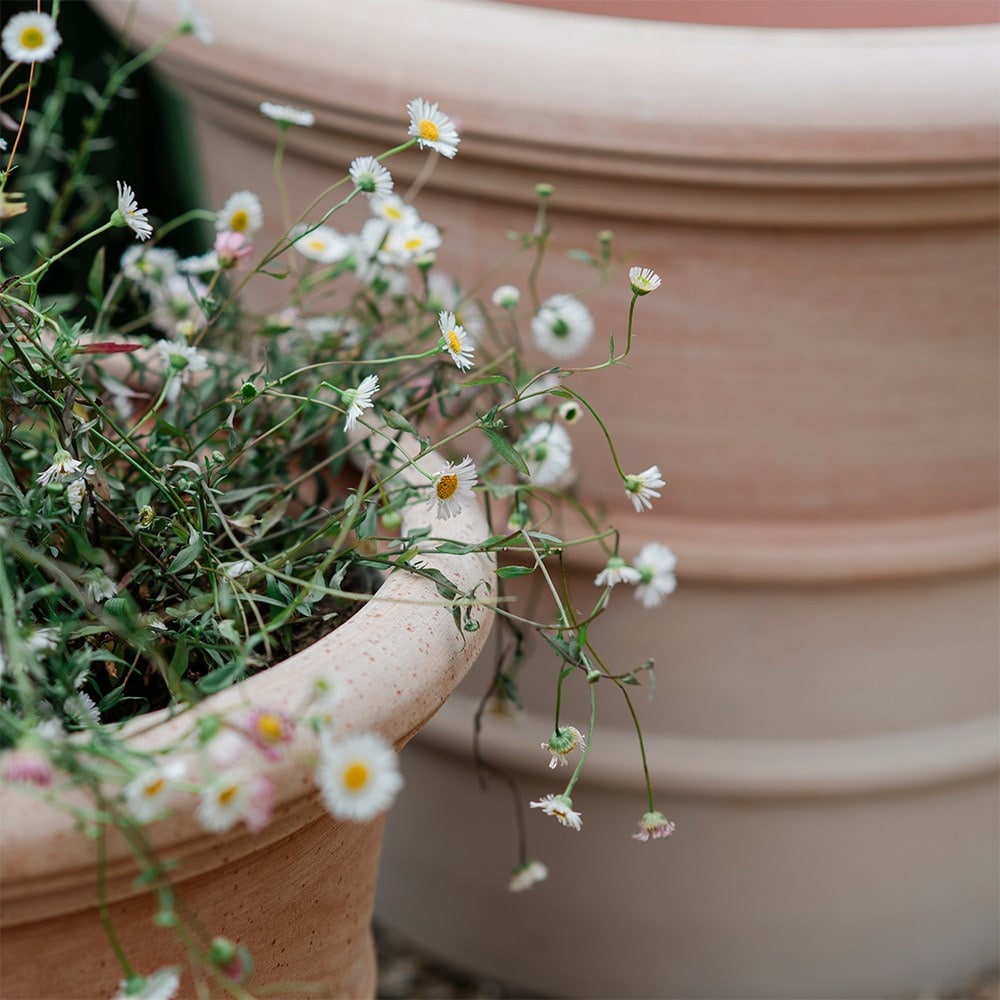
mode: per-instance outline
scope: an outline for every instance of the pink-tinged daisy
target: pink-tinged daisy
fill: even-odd
[[[129,227],[135,234],[137,239],[144,241],[152,235],[153,230],[151,225],[146,218],[148,209],[139,209],[134,192],[128,184],[117,180],[117,208],[112,214],[112,223],[118,227]]]
[[[470,343],[470,339],[464,328],[456,322],[455,313],[441,311],[439,315],[439,328],[443,337],[442,350],[448,352],[456,366],[461,370],[467,370],[474,367],[473,355],[474,350]]]
[[[542,862],[535,860],[529,860],[513,870],[508,887],[511,892],[519,892],[524,891],[545,880],[548,874],[548,869]]]
[[[7,750],[0,757],[0,777],[9,782],[32,785],[38,787],[46,787],[52,782],[53,771],[49,758],[39,751],[26,747]]]
[[[641,268],[636,266],[629,269],[628,275],[631,289],[635,295],[642,296],[659,289],[662,280],[656,272],[648,268]]]
[[[213,250],[217,266],[227,270],[244,264],[253,255],[253,247],[244,233],[227,230],[222,230],[217,233],[214,243]]]
[[[564,794],[555,795],[550,793],[539,800],[530,802],[530,808],[541,808],[544,813],[557,819],[562,825],[578,831],[582,828],[582,817],[580,813],[573,810],[571,798]]]
[[[352,245],[350,240],[331,227],[323,225],[296,224],[289,233],[296,250],[308,259],[323,264],[333,264],[342,261],[351,253]]]
[[[548,751],[551,756],[548,767],[553,768],[560,764],[564,766],[568,765],[568,757],[573,751],[578,749],[582,751],[586,748],[586,737],[575,726],[561,726],[558,730],[553,732],[548,741],[541,744],[541,748]]]
[[[378,375],[367,375],[356,388],[342,390],[342,403],[347,409],[345,431],[352,431],[362,413],[373,406],[372,400],[374,395],[380,390]]]
[[[436,518],[446,520],[457,515],[474,500],[473,489],[477,481],[477,470],[471,456],[466,456],[461,463],[455,464],[448,461],[435,478],[432,485],[433,491],[428,503],[428,509],[437,504]]]
[[[299,109],[291,106],[267,101],[260,103],[259,110],[264,116],[286,127],[293,125],[305,127],[312,127],[315,122],[315,116],[311,111]]]
[[[349,176],[354,186],[369,196],[384,197],[392,194],[394,184],[392,176],[388,169],[373,156],[361,156],[355,158],[349,166]]]
[[[572,469],[572,442],[566,430],[560,425],[548,422],[537,425],[515,446],[529,469],[530,482],[540,486],[554,486],[562,482]]]
[[[624,480],[624,488],[636,511],[641,512],[652,507],[652,498],[658,498],[662,495],[657,490],[665,485],[658,466],[654,465],[640,473],[626,476]]]
[[[653,542],[645,544],[633,562],[633,566],[640,575],[640,581],[636,587],[635,596],[647,609],[658,605],[676,589],[675,571],[677,563],[676,557],[670,548],[659,543]]]
[[[633,838],[644,842],[650,839],[662,839],[670,836],[675,831],[675,824],[658,811],[646,812],[639,823],[639,832],[632,834]]]
[[[61,43],[61,37],[52,18],[47,14],[29,11],[17,14],[10,18],[2,33],[2,47],[5,54],[11,62],[26,63],[44,62],[52,58]]]
[[[291,742],[295,733],[295,721],[283,713],[266,709],[254,709],[237,725],[255,747],[269,759],[278,760],[284,752],[285,746]]]
[[[147,976],[135,975],[126,980],[121,980],[113,1000],[172,1000],[178,993],[180,982],[179,973],[177,967],[165,967]]]
[[[618,556],[613,556],[608,559],[605,567],[595,578],[594,583],[598,586],[612,587],[620,583],[636,583],[640,581],[641,575],[639,571],[631,566],[622,558]]]
[[[531,329],[537,346],[551,356],[561,360],[572,358],[583,352],[594,334],[594,320],[587,306],[573,295],[561,294],[550,297],[543,303],[531,321]]]
[[[407,109],[410,119],[408,134],[416,139],[420,148],[431,148],[448,158],[453,158],[456,154],[460,139],[454,123],[449,117],[440,111],[437,103],[431,103],[418,98],[409,102]]]
[[[217,230],[238,232],[249,237],[263,228],[263,208],[259,198],[252,191],[244,190],[231,195],[217,214],[215,226]]]
[[[320,739],[320,757],[316,777],[326,809],[336,818],[364,823],[388,809],[403,783],[394,750],[377,733],[367,732],[349,736],[335,741],[323,732]]]
[[[202,789],[200,800],[196,810],[196,816],[204,828],[212,832],[224,832],[242,820],[253,833],[265,828],[270,819],[274,795],[274,784],[267,776],[249,769],[236,769],[217,777]]]
[[[160,765],[154,765],[131,780],[125,787],[123,793],[125,809],[133,819],[140,823],[148,823],[166,812],[170,794],[174,789],[179,781],[183,780],[186,768],[182,761],[171,761]]]
[[[80,471],[82,464],[79,460],[73,458],[71,454],[64,449],[60,448],[54,453],[52,464],[37,476],[37,482],[41,485],[46,485],[65,476],[74,475]]]

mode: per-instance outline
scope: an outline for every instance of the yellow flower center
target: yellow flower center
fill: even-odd
[[[257,719],[256,727],[259,734],[264,741],[271,743],[278,743],[284,738],[284,729],[281,718],[274,714],[264,714]]]
[[[428,119],[421,119],[417,126],[422,139],[432,141],[437,141],[440,136],[440,132],[438,126],[432,121]]]
[[[361,791],[367,784],[369,779],[369,772],[367,766],[361,762],[353,762],[343,771],[343,781],[346,788],[353,792]]]
[[[246,210],[240,209],[232,213],[230,220],[230,227],[232,231],[243,233],[247,231],[249,227],[249,216]]]
[[[449,348],[450,351],[456,354],[461,354],[462,350],[462,342],[460,337],[455,330],[452,330],[447,333],[446,337]]]
[[[41,48],[45,42],[45,37],[44,32],[35,26],[29,26],[22,31],[20,38],[20,42],[23,48],[31,50]]]
[[[159,777],[144,786],[143,792],[146,797],[152,798],[158,795],[164,787],[165,781],[162,777]]]
[[[456,493],[459,483],[458,477],[453,474],[444,474],[439,477],[435,486],[436,494],[439,499],[444,501],[449,499]]]
[[[324,250],[326,246],[325,240],[313,237],[309,242],[309,247],[313,250],[318,252]]]
[[[403,216],[401,211],[394,206],[385,206],[384,213],[386,216],[395,220],[401,220]]]
[[[240,786],[233,784],[219,791],[217,798],[218,804],[225,806],[229,805],[236,796]]]
[[[404,248],[409,251],[418,250],[422,245],[423,240],[418,237],[412,237],[404,242]]]

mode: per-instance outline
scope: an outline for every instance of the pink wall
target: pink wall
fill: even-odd
[[[798,28],[852,28],[925,26],[1000,23],[1000,4],[995,0],[505,0],[509,2],[577,12],[643,19],[711,24]]]

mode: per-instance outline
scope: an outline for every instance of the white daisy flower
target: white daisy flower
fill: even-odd
[[[479,341],[485,332],[485,321],[478,305],[473,299],[463,296],[461,289],[457,282],[445,274],[434,270],[428,277],[428,307],[435,311],[452,311],[455,315],[456,323],[463,327],[475,343]]]
[[[179,991],[180,979],[177,967],[165,967],[147,976],[134,976],[127,980],[121,980],[113,1000],[173,1000]]]
[[[391,194],[393,189],[393,179],[389,170],[374,157],[370,156],[358,156],[351,162],[349,169],[349,175],[354,186],[369,196],[386,196]]]
[[[365,377],[357,387],[342,391],[342,403],[347,409],[345,430],[349,432],[353,429],[362,413],[373,406],[372,399],[374,395],[380,389],[378,376],[373,374]]]
[[[202,789],[200,800],[196,810],[196,816],[204,828],[212,832],[224,832],[242,820],[252,832],[257,832],[269,823],[275,788],[271,779],[265,775],[249,769],[234,769],[228,773],[218,776]]]
[[[52,58],[62,41],[53,19],[47,14],[30,11],[13,15],[2,32],[2,47],[5,54],[12,62],[25,63],[43,62]]]
[[[459,370],[468,370],[474,367],[473,355],[474,351],[467,333],[462,326],[457,324],[454,313],[441,311],[439,315],[439,328],[443,337],[443,343],[442,350],[448,353]]]
[[[176,783],[183,779],[186,768],[182,761],[169,761],[169,762],[152,766],[132,779],[123,790],[124,806],[129,815],[139,823],[147,823],[164,813],[167,807],[168,798]]]
[[[303,110],[287,105],[265,101],[260,104],[259,110],[265,116],[285,126],[294,125],[305,127],[312,127],[316,121],[313,113],[307,110]]]
[[[511,892],[519,892],[524,891],[545,880],[548,874],[548,869],[542,862],[531,859],[513,870],[508,887]]]
[[[389,807],[403,783],[394,750],[376,733],[368,732],[348,736],[336,742],[324,733],[320,739],[320,759],[316,774],[316,778],[326,808],[335,818],[360,822],[371,820]]]
[[[473,488],[477,481],[477,472],[475,464],[470,456],[466,456],[461,463],[455,464],[448,461],[433,480],[433,493],[428,502],[428,509],[437,504],[436,518],[446,520],[457,515],[474,500]]]
[[[86,576],[85,583],[85,591],[89,600],[96,604],[114,597],[118,591],[118,585],[101,571],[96,570]]]
[[[312,226],[305,224],[296,224],[289,233],[295,249],[308,259],[323,264],[333,264],[342,261],[351,253],[352,245],[350,240],[332,228],[324,225]]]
[[[64,449],[60,448],[54,453],[52,464],[37,476],[37,482],[41,485],[46,485],[64,476],[72,475],[80,471],[82,464],[79,460],[73,458],[71,454]]]
[[[431,224],[423,221],[419,221],[412,225],[405,224],[389,228],[376,257],[382,264],[402,266],[433,253],[442,244],[439,230]]]
[[[567,432],[562,426],[552,423],[539,423],[515,446],[529,468],[530,481],[540,486],[550,486],[559,484],[571,470],[572,462],[572,443]]]
[[[531,321],[531,327],[537,347],[558,359],[568,359],[579,355],[587,346],[594,332],[594,322],[588,307],[573,295],[560,294],[551,297],[545,301]]]
[[[638,570],[628,565],[626,561],[618,556],[613,556],[608,559],[605,567],[595,578],[594,583],[598,586],[612,587],[620,583],[636,583],[640,581],[641,575]]]
[[[370,209],[375,218],[385,223],[390,227],[403,225],[410,226],[416,225],[420,220],[417,211],[399,196],[394,194],[375,194],[370,203]],[[381,242],[381,236],[376,246]]]
[[[624,487],[627,495],[631,500],[636,511],[641,513],[643,509],[652,509],[652,498],[658,498],[662,495],[657,490],[665,485],[658,466],[655,465],[639,473],[625,476]]]
[[[158,288],[178,271],[178,255],[174,250],[167,248],[132,244],[122,255],[120,262],[122,272],[127,279],[149,291]]]
[[[633,838],[644,842],[650,839],[659,839],[668,837],[675,831],[675,824],[658,811],[646,812],[639,823],[639,832],[632,834]]]
[[[182,259],[176,265],[178,273],[189,275],[201,275],[215,272],[221,267],[218,255],[214,250],[203,254]]]
[[[452,158],[456,155],[460,137],[452,120],[440,111],[437,103],[431,103],[418,98],[409,102],[407,109],[410,119],[408,134],[416,138],[420,148],[431,148],[448,158]]]
[[[68,503],[71,510],[74,515],[79,515],[86,495],[85,478],[76,479],[67,486],[66,494]]]
[[[199,11],[192,0],[178,0],[178,7],[182,20],[181,30],[194,35],[202,45],[211,45],[215,41],[210,22]]]
[[[263,225],[263,208],[259,198],[252,191],[244,190],[232,194],[226,201],[216,217],[216,229],[238,232],[248,236],[260,230]]]
[[[100,712],[92,697],[85,692],[77,692],[63,701],[63,712],[71,720],[81,727],[100,724]]]
[[[661,280],[658,274],[650,268],[630,267],[628,274],[631,289],[635,295],[640,296],[648,294],[659,288],[661,284]]]
[[[161,361],[168,374],[177,373],[195,372],[205,370],[208,365],[207,361],[197,348],[184,343],[162,340],[157,342],[157,348],[161,357]]]
[[[492,293],[491,300],[496,307],[511,310],[517,307],[520,301],[520,291],[516,286],[509,284],[504,284],[496,288]]]
[[[664,598],[674,592],[676,585],[675,571],[677,563],[676,557],[670,548],[659,543],[652,542],[644,545],[633,562],[633,566],[640,575],[640,581],[636,587],[635,596],[647,609],[660,605]]]
[[[541,744],[541,748],[549,752],[551,756],[549,763],[549,768],[554,768],[558,765],[568,765],[568,757],[573,751],[578,749],[582,751],[586,748],[586,737],[575,726],[561,726],[558,731],[553,732],[548,741]]]
[[[128,184],[117,180],[117,209],[112,214],[112,222],[117,226],[131,228],[138,239],[144,241],[152,235],[153,230],[151,224],[146,220],[148,209],[139,209],[134,192]]]
[[[572,801],[569,796],[563,794],[555,795],[549,793],[539,800],[530,802],[530,808],[541,808],[545,814],[556,818],[562,825],[580,831],[582,824],[582,815],[572,809]]]

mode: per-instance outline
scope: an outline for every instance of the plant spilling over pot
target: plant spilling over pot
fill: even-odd
[[[268,827],[276,794],[268,767],[287,753],[311,753],[322,801],[335,817],[364,823],[388,808],[401,784],[393,750],[378,733],[350,731],[350,705],[321,676],[296,712],[261,703],[215,712],[211,696],[280,661],[380,595],[376,579],[404,573],[429,581],[461,638],[479,629],[485,606],[518,638],[533,628],[552,649],[556,702],[552,734],[542,743],[550,768],[573,763],[567,784],[529,805],[576,831],[583,823],[572,796],[593,742],[597,692],[612,687],[623,697],[653,667],[612,665],[587,636],[618,586],[652,609],[674,590],[674,558],[667,546],[651,541],[631,563],[618,554],[617,532],[589,507],[574,468],[572,424],[597,420],[608,442],[606,474],[621,479],[623,509],[649,510],[664,484],[659,468],[623,470],[609,429],[576,386],[629,357],[637,300],[661,285],[654,270],[614,260],[610,234],[598,234],[595,253],[579,252],[583,283],[621,281],[628,328],[601,363],[572,367],[596,333],[583,293],[539,291],[552,189],[541,183],[530,231],[510,234],[516,256],[528,260],[525,288],[463,289],[435,267],[443,232],[397,191],[387,162],[403,154],[455,157],[462,143],[454,122],[437,104],[416,97],[400,116],[400,145],[377,156],[361,155],[297,218],[289,217],[280,164],[289,130],[313,126],[313,113],[265,101],[260,112],[274,122],[276,198],[285,214],[277,244],[260,246],[265,211],[258,193],[239,189],[218,208],[157,220],[127,180],[104,184],[92,171],[107,113],[137,72],[181,34],[210,43],[209,26],[188,6],[183,22],[144,52],[113,63],[103,91],[78,85],[55,21],[48,13],[18,13],[3,30],[4,88],[0,326],[0,632],[2,776],[75,813],[82,831],[98,839],[111,824],[124,834],[159,903],[158,923],[178,927],[178,951],[202,993],[248,982],[253,956],[196,923],[177,901],[167,865],[158,865],[148,832],[187,799],[206,831]],[[119,995],[168,997],[177,989],[178,969],[134,969],[109,920],[108,939],[124,971]],[[569,547],[594,546],[603,565],[585,611],[564,590],[561,555]],[[503,561],[496,574],[462,586],[434,565],[433,555],[481,557]],[[154,711],[190,723],[153,750],[128,739],[138,717]],[[533,575],[550,606],[527,617],[505,593],[505,579]],[[476,542],[456,542],[437,529],[485,505],[490,530]],[[488,699],[517,708],[516,655],[499,657]],[[60,109],[71,92],[90,103],[87,123],[71,148],[60,132]],[[518,892],[545,878],[545,865],[529,856],[522,832],[510,888]],[[591,717],[574,726],[558,711],[563,686],[585,684]],[[674,829],[648,793],[636,839],[666,838]],[[367,218],[355,234],[335,230],[330,219],[351,203],[367,204]],[[186,231],[196,240],[208,222],[213,234],[199,255],[182,256],[170,245]],[[274,308],[256,311],[241,294],[251,280],[266,287]],[[418,528],[407,515],[416,508],[431,516]],[[68,787],[89,796],[83,808]]]

